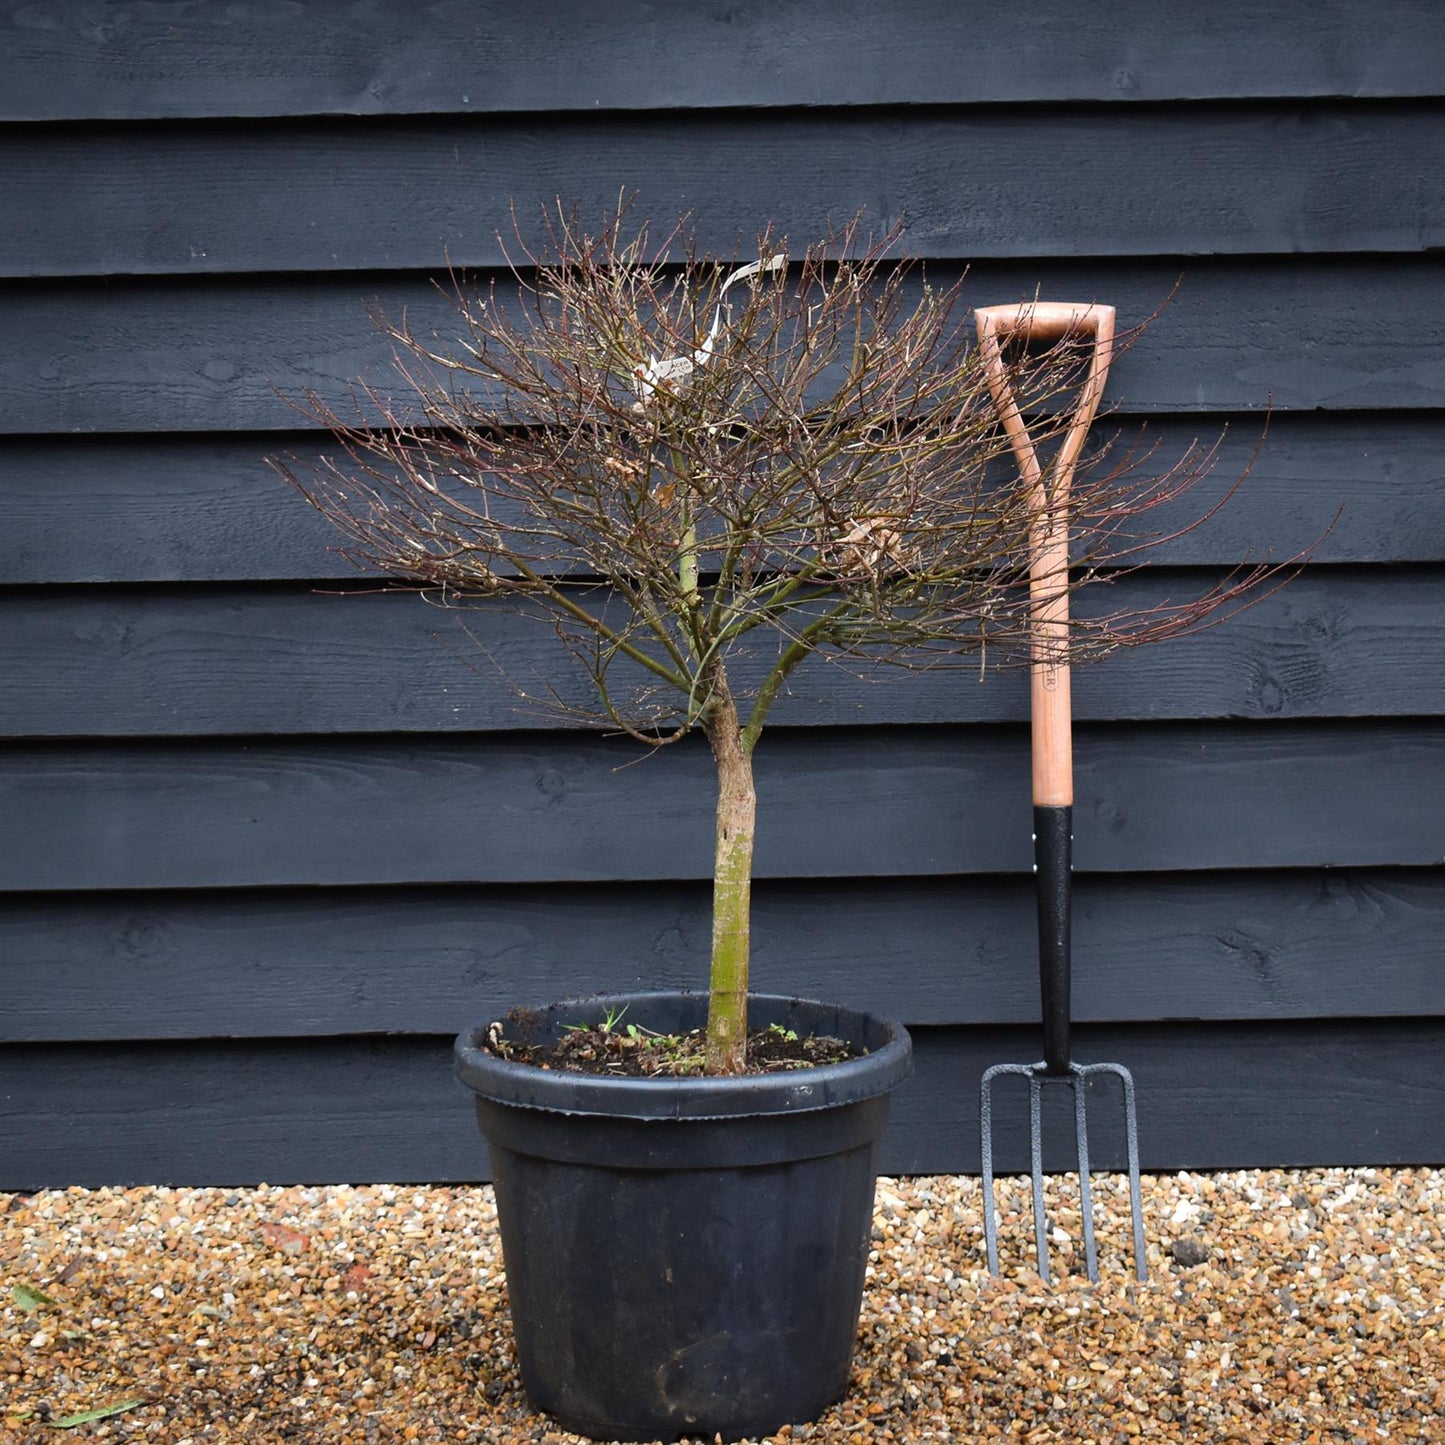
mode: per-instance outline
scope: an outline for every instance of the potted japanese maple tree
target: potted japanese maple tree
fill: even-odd
[[[910,1040],[894,1021],[750,989],[750,893],[757,810],[752,761],[772,709],[800,669],[822,656],[863,669],[1007,662],[1027,644],[1030,504],[1012,474],[982,361],[968,340],[958,288],[937,290],[890,256],[897,234],[870,242],[855,225],[798,253],[769,233],[744,265],[696,255],[681,227],[658,239],[620,212],[592,233],[559,206],[541,248],[518,243],[514,270],[482,292],[457,283],[457,336],[442,339],[382,321],[395,346],[400,386],[361,388],[362,416],[350,423],[313,397],[308,407],[337,436],[340,452],[317,469],[276,464],[345,535],[357,560],[475,612],[468,625],[479,636],[490,607],[517,606],[544,614],[591,683],[592,720],[656,747],[702,732],[717,766],[712,944],[705,991],[546,1002],[467,1029],[456,1054],[490,1150],[522,1376],[533,1404],[594,1438],[756,1434],[815,1416],[846,1389],[867,1255],[877,1150],[890,1092],[909,1072]],[[1137,481],[1096,470],[1073,487],[1076,554],[1089,569],[1138,544],[1129,521],[1186,485],[1194,468]],[[1185,629],[1238,590],[1239,583],[1180,606],[1077,622],[1069,645],[1074,662]],[[1018,393],[1032,402],[1046,444],[1051,400],[1069,394],[1084,358],[1062,347],[1020,361]]]

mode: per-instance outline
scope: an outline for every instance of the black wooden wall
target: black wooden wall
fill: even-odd
[[[1029,297],[1109,301],[1133,324],[1179,293],[1112,378],[1122,426],[1147,418],[1166,452],[1229,425],[1221,477],[1245,464],[1271,406],[1268,441],[1237,503],[1127,585],[1142,597],[1195,588],[1253,548],[1292,552],[1345,510],[1298,582],[1236,621],[1171,649],[1134,655],[1079,677],[1077,998],[1082,1056],[1125,1060],[1137,1075],[1148,1166],[1445,1161],[1445,648],[1445,13],[1431,0],[1066,4],[1066,0],[516,5],[447,0],[213,6],[133,0],[0,3],[0,752],[0,1184],[479,1178],[486,1163],[449,1064],[449,1035],[470,1019],[588,987],[700,984],[706,929],[710,775],[703,749],[684,746],[623,770],[635,748],[518,712],[452,621],[412,598],[327,595],[353,581],[322,527],[262,466],[267,452],[318,448],[275,389],[339,395],[347,378],[385,365],[366,307],[443,320],[430,280],[444,264],[496,266],[495,227],[560,193],[598,214],[626,186],[659,218],[693,209],[704,239],[728,251],[770,220],[800,241],[853,211],[909,220],[908,247],[946,277],[968,262],[976,305]],[[804,680],[760,752],[762,815],[756,933],[758,986],[867,1003],[915,1025],[918,1075],[898,1100],[885,1163],[892,1171],[976,1168],[976,1079],[987,1062],[1035,1057],[1024,679],[921,678],[868,687],[824,671]],[[487,642],[517,672],[544,665],[548,633],[489,616]]]

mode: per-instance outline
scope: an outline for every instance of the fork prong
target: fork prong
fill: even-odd
[[[1147,1283],[1147,1257],[1143,1222],[1137,1116],[1134,1080],[1129,1070],[1120,1063],[1098,1063],[1082,1066],[1085,1072],[1108,1072],[1120,1078],[1123,1090],[1130,1205],[1136,1280]]]
[[[1042,1082],[1039,1073],[1031,1071],[1028,1076],[1029,1084],[1031,1183],[1038,1271],[1044,1284],[1051,1284],[1048,1249],[1042,1158],[1042,1128],[1041,1105]]]
[[[1087,1107],[1087,1078],[1082,1070],[1074,1065],[1070,1077],[1074,1100],[1076,1156],[1078,1165],[1080,1204],[1087,1275],[1091,1282],[1098,1282],[1097,1244],[1094,1227],[1088,1136]]]
[[[984,1224],[987,1266],[990,1273],[996,1276],[999,1272],[993,1165],[992,1134],[992,1083],[998,1071],[992,1067],[983,1074],[980,1087],[981,1163]]]
[[[1126,1117],[1126,1136],[1133,1243],[1137,1280],[1142,1283],[1148,1279],[1146,1246],[1143,1221],[1137,1120],[1134,1083],[1129,1070],[1121,1065],[1115,1069],[1123,1081]]]

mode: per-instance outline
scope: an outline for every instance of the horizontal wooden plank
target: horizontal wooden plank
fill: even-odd
[[[487,1159],[465,1092],[452,1076],[449,1038],[239,1043],[14,1045],[0,1046],[0,1189],[86,1186],[485,1180]],[[1277,1025],[1164,1025],[1080,1030],[1079,1058],[1123,1061],[1136,1079],[1142,1163],[1150,1170],[1215,1169],[1267,1166],[1437,1164],[1445,1161],[1445,1088],[1438,1065],[1445,1024],[1432,1019]],[[886,1173],[977,1172],[979,1165],[978,1078],[990,1063],[1036,1058],[1037,1039],[1025,1029],[925,1030],[915,1032],[915,1074],[896,1093],[881,1162]],[[1123,1165],[1118,1097],[1099,1091],[1090,1107],[1091,1152],[1100,1170]],[[997,1165],[1011,1171],[1026,1165],[1027,1124],[1001,1093],[996,1128]],[[1072,1129],[1048,1116],[1045,1166],[1067,1168]]]
[[[575,729],[576,717],[545,706],[552,695],[575,709],[596,705],[585,675],[544,620],[504,598],[446,610],[410,594],[367,592],[343,596],[288,588],[28,589],[0,595],[0,655],[6,656],[8,686],[0,695],[0,736],[75,737],[474,731],[534,727]],[[1082,720],[1445,715],[1445,676],[1433,665],[1445,619],[1445,570],[1317,567],[1220,625],[1164,646],[1141,648],[1078,672],[1074,710]],[[1014,721],[1028,717],[1024,675],[997,671],[980,681],[977,661],[925,673],[878,666],[857,675],[845,665],[820,658],[798,670],[772,716],[779,725],[816,726]],[[1164,568],[1083,591],[1075,614],[1148,608],[1205,594],[1224,579],[1220,572]],[[751,696],[761,678],[770,644],[763,642],[733,668],[735,693]],[[625,702],[630,677],[624,667],[612,679],[614,701]]]
[[[1445,55],[1437,13],[1427,0],[1395,0],[1383,10],[1360,1],[1323,7],[1301,0],[1261,7],[1246,0],[1217,0],[1207,11],[1163,9],[1147,0],[1124,0],[1090,14],[1084,26],[1064,0],[1022,0],[1005,11],[905,0],[881,10],[860,0],[831,0],[743,9],[683,0],[664,6],[624,0],[601,9],[585,0],[562,0],[542,8],[461,0],[371,3],[361,12],[333,0],[296,7],[269,0],[238,7],[199,7],[177,24],[171,12],[141,3],[7,0],[0,8],[0,117],[56,119],[626,109],[1013,101],[1068,99],[1132,100],[1269,96],[1438,94]],[[1028,36],[1030,64],[1017,64],[1019,36]]]
[[[799,246],[855,211],[880,231],[906,217],[908,252],[927,258],[1419,252],[1445,244],[1445,124],[1435,103],[1290,107],[1055,109],[907,113],[747,113],[610,117],[204,124],[180,127],[0,128],[0,189],[11,221],[0,233],[0,277],[368,270],[504,265],[511,208],[529,225],[561,195],[592,219],[606,215],[624,189],[638,192],[637,213],[667,220],[695,211],[700,248],[731,256],[769,222]],[[1250,203],[1240,205],[1240,176],[1250,176]]]
[[[406,314],[419,335],[455,331],[454,306],[425,277],[330,276],[266,279],[195,279],[0,283],[0,433],[293,430],[299,417],[287,400],[307,387],[349,412],[350,382],[361,374],[388,385],[390,349],[367,317],[368,302],[396,319]],[[1034,297],[1108,300],[1130,327],[1154,314],[1180,283],[1174,301],[1111,373],[1109,400],[1143,412],[1399,409],[1445,408],[1445,312],[1435,303],[1445,282],[1445,255],[1401,257],[1386,266],[1360,259],[1287,258],[979,265],[969,270],[969,303],[981,305]],[[931,272],[940,285],[952,274],[942,265]]]
[[[694,737],[642,762],[639,745],[589,736],[500,735],[465,739],[11,745],[0,752],[8,828],[26,843],[0,857],[0,890],[710,878],[714,774],[704,746]],[[1445,723],[1277,723],[1084,725],[1077,740],[1077,861],[1082,871],[1435,864],[1441,859],[1438,800],[1445,788]],[[1027,730],[1012,727],[774,730],[758,753],[758,877],[825,877],[938,875],[1027,869]]]
[[[1437,1066],[1445,1025],[1439,1018],[1408,1021],[1355,1020],[1312,1024],[1171,1025],[1080,1029],[1076,1049],[1079,1060],[1122,1062],[1135,1077],[1142,1167],[1156,1170],[1347,1164],[1426,1164],[1445,1160],[1445,1086]],[[1001,1061],[1032,1062],[1040,1056],[1037,1034],[1031,1030],[916,1030],[917,1072],[897,1095],[883,1165],[898,1172],[976,1172],[979,1168],[977,1082],[984,1068]],[[1119,1171],[1125,1166],[1123,1111],[1116,1083],[1101,1080],[1089,1107],[1090,1154],[1096,1168]],[[994,1118],[996,1167],[1005,1172],[1027,1170],[1029,1132],[1024,1094],[1014,1081],[1001,1081]],[[1057,1090],[1045,1110],[1044,1163],[1048,1170],[1073,1169],[1073,1123]]]
[[[0,899],[0,1042],[228,1037],[313,1037],[365,1033],[446,1033],[472,1020],[499,1017],[522,999],[537,1003],[604,990],[702,987],[710,928],[709,889],[698,883],[491,888],[325,890],[17,896]],[[1440,939],[1445,930],[1445,869],[1081,876],[1075,892],[1073,1013],[1079,1021],[1225,1020],[1445,1015],[1445,969],[1440,968]],[[1039,1013],[1032,883],[1022,875],[858,882],[764,880],[754,889],[753,978],[758,989],[877,1007],[881,959],[887,956],[887,1007],[914,1024],[1029,1024]]]
[[[34,583],[355,579],[357,570],[335,551],[341,538],[263,465],[265,455],[293,453],[304,468],[326,448],[313,432],[232,436],[188,435],[0,438],[0,585]],[[1143,429],[1123,415],[1098,423],[1097,438],[1117,437],[1120,449],[1156,447],[1155,461],[1168,466],[1196,440],[1223,437],[1215,471],[1177,504],[1155,513],[1150,524],[1163,534],[1205,512],[1244,471],[1250,474],[1237,497],[1204,526],[1159,548],[1158,559],[1174,564],[1230,564],[1267,546],[1288,557],[1312,543],[1338,511],[1338,521],[1312,554],[1323,562],[1445,562],[1445,413],[1278,413],[1265,425],[1259,417],[1159,418]]]

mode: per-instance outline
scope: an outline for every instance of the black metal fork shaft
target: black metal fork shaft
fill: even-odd
[[[1068,1075],[1071,1062],[1071,879],[1072,807],[1036,805],[1033,810],[1040,977],[1045,1071],[1050,1076]]]

